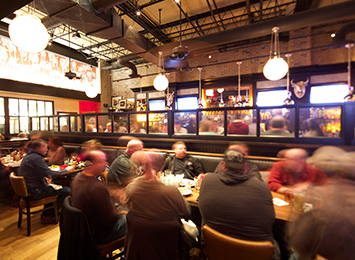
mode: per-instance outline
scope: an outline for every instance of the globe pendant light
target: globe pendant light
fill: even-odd
[[[345,46],[348,50],[348,84],[349,94],[344,97],[344,102],[355,101],[354,89],[352,85],[351,87],[351,48],[355,45],[350,43],[348,44],[345,45]]]
[[[98,94],[98,93],[95,87],[94,86],[90,86],[86,88],[85,93],[88,98],[95,98]]]
[[[15,45],[20,49],[27,52],[33,53],[37,53],[43,51],[46,47],[48,43],[49,39],[49,35],[46,28],[42,23],[39,18],[32,15],[21,15],[13,19],[10,24],[8,29],[10,38]]]
[[[154,80],[153,84],[154,88],[158,91],[162,91],[166,90],[169,84],[169,82],[166,76],[161,72],[162,56],[163,52],[159,51],[159,60],[158,65],[159,63],[159,73]]]
[[[269,59],[265,65],[263,71],[264,76],[268,79],[271,80],[278,80],[284,77],[286,74],[288,70],[288,65],[284,59],[280,57],[280,52],[279,41],[278,32],[279,28],[278,27],[274,27],[273,29],[272,27],[272,33],[270,49],[270,55]]]
[[[285,105],[294,105],[294,101],[291,98],[292,94],[289,90],[289,82],[290,84],[289,77],[289,67],[288,65],[287,76],[287,96],[283,103]],[[288,54],[284,55],[287,57],[287,62],[289,65],[289,59],[292,54]]]

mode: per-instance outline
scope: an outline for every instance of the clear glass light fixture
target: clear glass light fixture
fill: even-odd
[[[153,84],[154,88],[158,91],[162,91],[166,90],[169,84],[169,82],[166,76],[161,71],[161,67],[163,63],[163,58],[162,56],[163,52],[161,51],[159,51],[159,60],[158,64],[159,68],[159,73],[154,80]]]
[[[349,94],[344,97],[344,102],[355,101],[354,88],[355,87],[351,86],[351,48],[355,45],[351,43],[349,43],[344,46],[348,49],[348,82]]]
[[[198,105],[198,109],[203,109],[204,107],[202,103],[202,89],[201,76],[202,68],[198,68],[199,74],[199,91],[198,96],[199,94]]]
[[[242,100],[240,93],[240,85],[241,81],[240,72],[240,67],[242,63],[243,62],[237,62],[238,68],[238,93],[237,102],[235,104],[236,107],[241,107],[243,105]]]
[[[289,66],[290,62],[289,61],[291,55],[292,57],[292,54],[286,54],[285,57],[286,55],[288,65],[287,76],[287,96],[283,103],[285,105],[292,105],[294,104],[294,100],[291,99],[292,94],[290,90],[289,89],[289,85],[290,81],[289,77],[290,75],[289,70]]]
[[[271,80],[278,80],[284,77],[286,74],[288,70],[288,65],[284,59],[280,57],[279,37],[278,34],[279,27],[275,27],[273,28],[272,29],[272,33],[270,49],[270,55],[269,59],[265,65],[263,71],[264,76],[268,79]]]
[[[32,15],[21,15],[13,19],[10,24],[8,29],[9,31],[9,35],[13,43],[20,49],[27,52],[33,53],[37,53],[43,51],[46,47],[50,38],[46,28],[42,23],[40,19]]]

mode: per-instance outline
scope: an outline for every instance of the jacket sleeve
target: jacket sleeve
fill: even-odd
[[[205,173],[205,172],[201,163],[197,158],[192,157],[193,161],[192,159],[194,171],[195,176],[199,175],[201,173]]]
[[[172,157],[167,154],[164,167],[163,167],[162,171],[166,171],[164,170],[169,169],[171,170],[172,166],[171,168],[172,161]]]
[[[282,168],[280,164],[279,163],[275,163],[272,167],[270,173],[268,181],[268,185],[271,191],[275,191],[282,187],[283,187],[282,174]]]

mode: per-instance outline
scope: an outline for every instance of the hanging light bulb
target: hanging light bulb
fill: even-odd
[[[292,105],[294,104],[294,100],[291,99],[292,94],[289,90],[289,82],[290,84],[289,75],[290,75],[289,70],[289,59],[291,55],[292,57],[292,54],[288,54],[284,55],[287,57],[288,68],[287,73],[287,96],[283,103],[285,105]]]
[[[286,74],[288,70],[288,65],[284,59],[280,57],[279,39],[278,34],[279,27],[275,27],[273,28],[272,29],[272,33],[270,49],[270,55],[269,59],[265,65],[263,71],[264,76],[268,79],[271,80],[278,80],[284,77]]]
[[[345,46],[348,50],[348,82],[349,94],[344,97],[344,102],[355,101],[354,90],[353,86],[351,86],[351,48],[355,45],[350,43],[345,45]]]
[[[158,91],[162,91],[166,90],[169,84],[169,82],[166,76],[161,71],[161,65],[163,60],[162,56],[163,52],[159,51],[159,63],[158,61],[159,67],[159,73],[154,80],[153,84],[154,88]]]
[[[238,94],[237,101],[234,106],[239,107],[243,106],[242,99],[240,93],[240,85],[241,81],[240,72],[240,65],[243,63],[241,62],[237,62],[238,68]]]
[[[199,89],[198,96],[199,94],[198,105],[198,109],[203,109],[204,107],[202,103],[202,91],[201,76],[202,68],[198,68],[199,74]]]
[[[49,39],[49,35],[46,28],[42,23],[40,19],[32,15],[22,15],[18,16],[12,20],[8,27],[9,35],[13,43],[20,49],[27,52],[36,53],[43,51],[46,47],[48,43]]]

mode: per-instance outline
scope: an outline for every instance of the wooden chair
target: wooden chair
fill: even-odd
[[[60,222],[60,230],[61,234],[58,249],[58,260],[97,259],[104,257],[111,259],[115,259],[124,254],[122,252],[112,257],[112,254],[115,250],[124,248],[125,237],[120,238],[105,244],[97,244],[94,239],[92,223],[90,221],[82,210],[72,206],[70,195],[64,199]]]
[[[20,199],[19,204],[19,208],[18,227],[21,227],[22,221],[22,214],[26,214],[27,218],[27,236],[30,236],[31,232],[31,214],[37,213],[54,208],[55,214],[55,222],[58,223],[57,200],[57,196],[52,196],[42,199],[33,201],[29,200],[29,195],[27,189],[26,182],[23,176],[16,176],[13,171],[10,175],[10,181],[12,185],[14,191]],[[42,206],[50,203],[54,204],[51,206],[40,210],[32,211],[31,212],[31,208]]]
[[[273,244],[269,241],[250,241],[238,239],[225,235],[213,229],[207,225],[204,225],[202,228],[206,249],[208,260],[223,260],[227,259],[242,260],[271,260],[273,255],[274,248]]]

